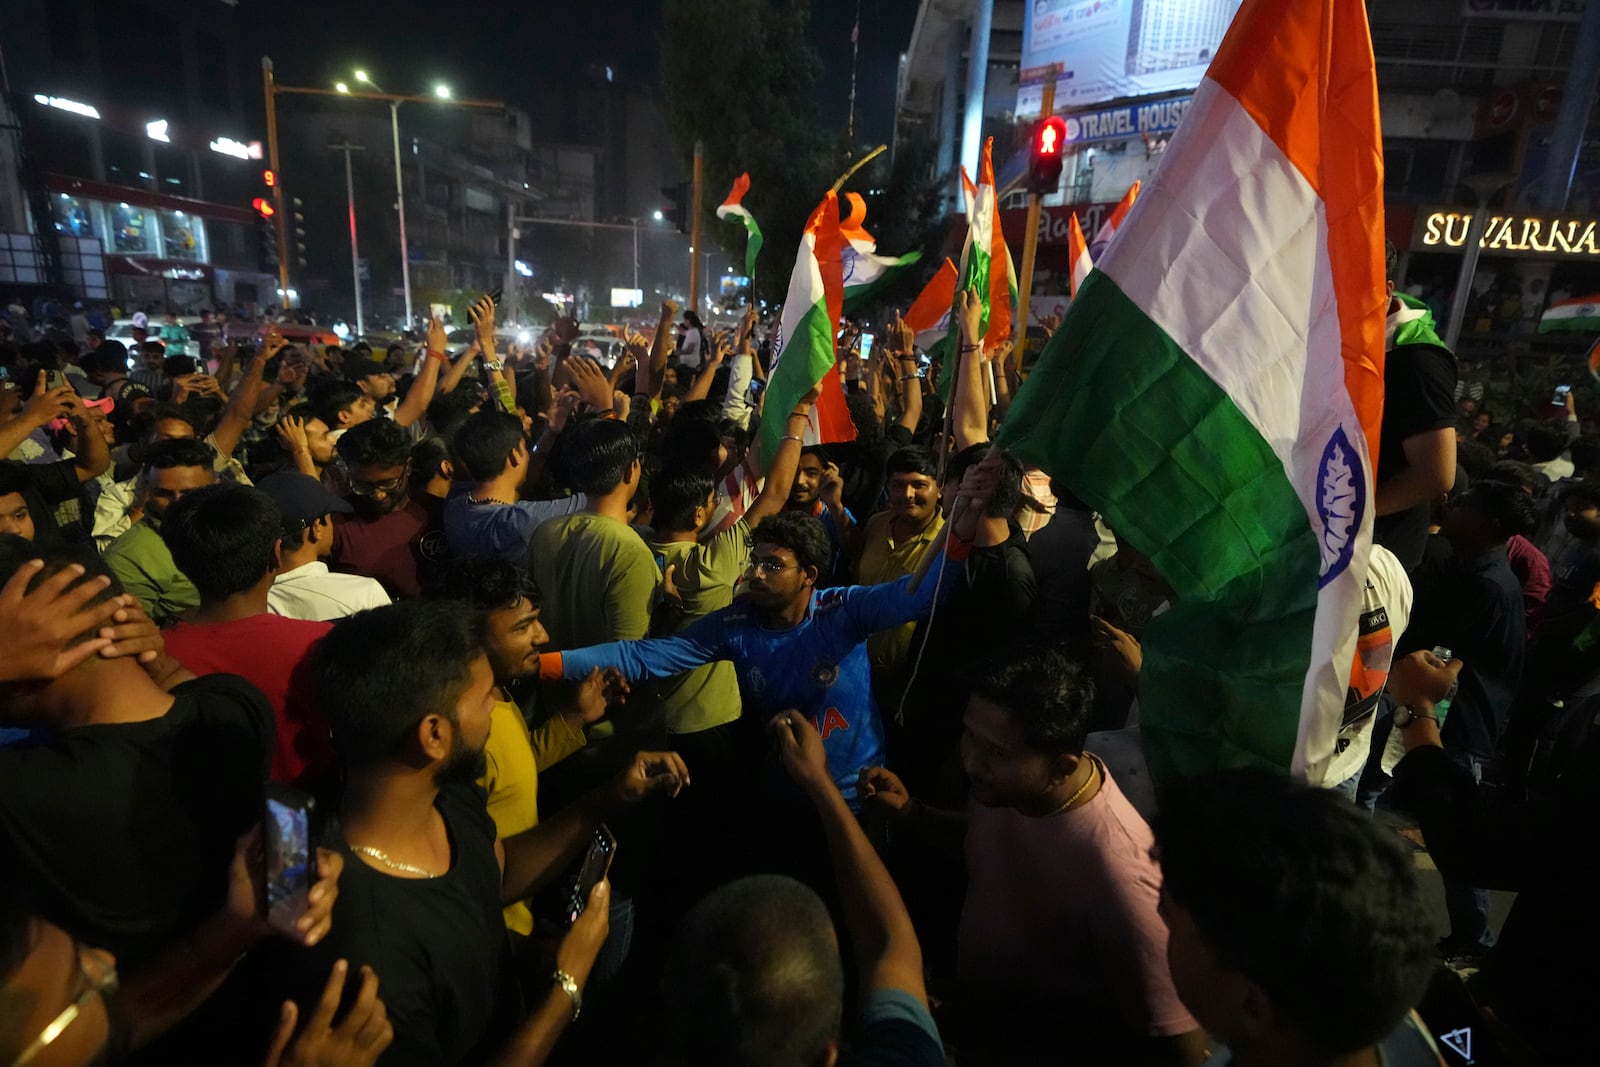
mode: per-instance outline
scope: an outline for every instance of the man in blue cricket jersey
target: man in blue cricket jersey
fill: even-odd
[[[860,771],[884,757],[883,726],[871,689],[870,666],[864,642],[874,632],[926,617],[938,595],[957,583],[923,577],[947,561],[959,565],[970,550],[978,519],[984,514],[999,477],[999,456],[992,456],[970,470],[961,487],[954,520],[915,573],[885,585],[816,589],[833,551],[819,520],[789,511],[766,518],[756,529],[743,591],[731,606],[710,614],[673,637],[618,642],[542,656],[540,676],[550,679],[582,679],[595,667],[617,667],[630,682],[670,675],[721,659],[734,663],[746,714],[762,723],[791,708],[808,716],[822,737],[830,773],[853,809],[857,808],[856,786]]]

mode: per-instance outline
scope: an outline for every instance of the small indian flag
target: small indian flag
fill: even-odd
[[[904,322],[915,331],[915,344],[926,352],[947,334],[955,295],[958,272],[953,262],[948,257],[902,317]]]
[[[1012,334],[1012,307],[1017,295],[1016,272],[1002,231],[992,161],[993,138],[987,138],[981,153],[978,180],[974,183],[962,167],[961,176],[968,228],[962,255],[957,287],[961,291],[975,288],[982,302],[983,312],[980,322],[984,347],[990,347],[1010,338]],[[944,359],[939,387],[946,391],[954,377],[954,360]]]
[[[1281,768],[1320,782],[1333,757],[1354,656],[1369,551],[1384,360],[1383,170],[1373,53],[1362,0],[1245,0],[1153,178],[1077,295],[1004,423],[1000,441],[1071,488],[1153,564],[1173,590],[1174,607],[1151,623],[1144,637],[1140,696],[1142,739],[1153,773],[1161,778],[1250,763]]]
[[[786,430],[786,417],[812,388],[821,386],[820,396],[803,436],[807,445],[852,440],[856,437],[837,372],[835,344],[843,302],[843,285],[838,200],[831,190],[806,223],[780,318],[779,335],[781,343],[769,378],[760,431],[762,463],[770,463]]]
[[[876,241],[864,227],[866,211],[864,199],[856,192],[845,193],[850,209],[849,215],[840,223],[840,231],[845,243],[842,248],[844,303],[845,310],[852,310],[864,302],[907,267],[919,261],[922,254],[920,250],[898,257],[876,255]]]
[[[1068,247],[1070,266],[1070,295],[1075,295],[1092,270],[1093,265],[1077,213],[1073,212],[1069,221]]]
[[[1103,255],[1138,199],[1142,185],[1141,181],[1135,180],[1116,207],[1097,232],[1095,239],[1088,248],[1091,259],[1097,261]]]
[[[1538,329],[1539,334],[1562,332],[1600,332],[1600,293],[1552,303],[1541,317]]]
[[[735,218],[741,220],[747,231],[747,242],[745,260],[746,274],[753,282],[758,255],[763,243],[762,233],[754,217],[742,204],[742,198],[748,192],[751,182],[747,171],[736,179],[725,201],[718,207],[716,212],[719,219]]]

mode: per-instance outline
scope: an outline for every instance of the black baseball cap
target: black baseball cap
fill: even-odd
[[[257,487],[271,497],[278,504],[286,528],[310,521],[331,513],[351,513],[354,509],[350,503],[325,489],[317,479],[298,471],[279,471],[266,476],[256,483]]]

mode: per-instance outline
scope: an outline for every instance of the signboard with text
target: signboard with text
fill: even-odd
[[[1055,98],[1057,109],[1071,109],[1115,99],[1189,90],[1197,87],[1243,0],[1027,0],[1023,30],[1022,68],[1031,69],[1060,64]],[[1038,114],[1041,105],[1043,80],[1019,79],[1018,115]]]
[[[1574,216],[1506,213],[1489,215],[1479,246],[1484,254],[1508,256],[1600,260],[1600,219]],[[1412,246],[1415,251],[1441,252],[1462,251],[1466,246],[1472,221],[1472,212],[1443,209],[1419,211]]]
[[[1469,17],[1483,17],[1505,19],[1551,21],[1579,21],[1584,13],[1585,0],[1462,0],[1462,13]]]

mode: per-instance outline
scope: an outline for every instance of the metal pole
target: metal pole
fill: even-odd
[[[1550,212],[1564,212],[1578,163],[1600,72],[1600,3],[1589,3],[1584,11],[1572,59],[1568,67],[1562,98],[1553,133],[1538,202],[1539,210]]]
[[[272,61],[266,55],[261,60],[263,73],[268,141],[269,164],[273,173],[273,191],[275,227],[278,241],[278,267],[280,298],[280,308],[287,311],[290,290],[288,263],[289,250],[286,238],[286,215],[283,177],[280,168],[275,109],[275,84]]]
[[[357,232],[357,222],[354,199],[353,174],[351,155],[352,151],[365,151],[364,146],[354,145],[347,142],[337,145],[328,145],[330,149],[344,152],[347,183],[347,192],[352,268],[352,275],[356,320],[356,332],[358,337],[365,335],[363,303],[362,299]]]
[[[1486,228],[1489,215],[1486,196],[1481,195],[1470,225],[1444,339],[1445,346],[1454,352],[1461,332],[1468,304],[1471,300],[1474,277],[1480,254],[1481,240]]]
[[[1031,293],[1042,201],[1042,194],[1033,191],[1030,195],[1024,241],[1023,256],[1018,285],[1019,295],[1019,311],[1014,351],[1015,365],[1020,378],[1028,334]],[[1053,114],[1056,79],[1055,73],[1050,73],[1044,86],[1040,119],[1041,123]]]
[[[633,289],[639,290],[639,238],[638,219],[633,217]]]
[[[398,109],[400,101],[390,100],[395,174],[396,202],[401,250],[405,316],[405,328],[409,328],[413,321],[412,291],[409,270],[409,253],[407,241],[403,188],[403,181],[398,124]]]
[[[505,323],[510,324],[517,322],[517,290],[515,264],[515,243],[517,234],[516,223],[517,206],[515,201],[508,196],[507,203],[507,253],[505,279],[503,286],[503,297],[506,303]]]
[[[701,231],[701,205],[703,170],[703,145],[697,141],[694,149],[691,216],[691,271],[688,307],[698,316],[700,312],[700,274],[696,257],[700,251]]]

